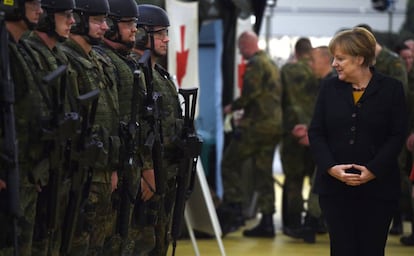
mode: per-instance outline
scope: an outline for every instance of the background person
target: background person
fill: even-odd
[[[242,235],[252,237],[275,237],[273,217],[275,210],[275,195],[272,168],[274,151],[280,140],[282,131],[281,88],[279,72],[277,67],[265,52],[259,49],[257,36],[254,32],[246,31],[241,34],[238,40],[238,46],[241,54],[248,62],[243,79],[243,88],[241,96],[232,103],[224,107],[224,113],[227,114],[242,108],[245,112],[239,122],[239,132],[234,136],[224,152],[222,167],[223,187],[224,191],[222,204],[218,207],[217,211],[222,230],[224,235],[235,230],[244,225],[244,219],[242,213],[242,197],[243,185],[239,177],[243,161],[253,156],[255,169],[254,189],[259,193],[257,205],[262,215],[259,225],[250,230],[245,230]]]

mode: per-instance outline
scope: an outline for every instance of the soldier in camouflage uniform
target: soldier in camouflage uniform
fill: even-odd
[[[30,171],[39,167],[39,163],[46,158],[44,155],[40,155],[36,150],[42,146],[42,142],[38,140],[37,136],[41,130],[39,123],[43,114],[44,108],[41,104],[41,97],[33,78],[32,67],[24,59],[24,50],[20,44],[21,40],[26,32],[34,28],[38,21],[42,11],[39,0],[20,0],[16,2],[17,8],[14,13],[7,13],[5,19],[6,29],[9,34],[8,48],[9,52],[10,68],[11,75],[14,86],[15,100],[14,108],[16,133],[18,141],[18,158],[19,170],[20,215],[17,221],[17,233],[19,255],[26,256],[30,256],[35,217],[36,202],[38,193],[35,185],[31,177]],[[0,237],[0,256],[6,256],[13,255],[13,236],[12,221],[11,217],[8,213],[8,206],[7,201],[8,194],[6,166],[4,159],[0,157],[0,225],[2,229]],[[7,152],[3,152],[2,138],[0,138],[0,150],[2,155],[7,155]]]
[[[110,237],[113,225],[111,195],[117,185],[118,176],[116,171],[119,158],[118,154],[120,143],[118,135],[119,113],[118,94],[116,80],[108,70],[113,65],[92,49],[93,45],[99,44],[108,28],[106,21],[106,16],[109,11],[109,5],[107,0],[75,0],[74,15],[78,16],[76,24],[72,27],[70,38],[58,47],[66,54],[74,71],[75,80],[69,85],[73,87],[74,96],[85,94],[95,89],[99,89],[100,93],[92,133],[97,135],[99,141],[103,142],[103,150],[92,169],[92,175],[89,193],[82,214],[84,218],[79,233],[74,240],[71,255],[101,255],[105,239]],[[106,73],[101,63],[107,67]],[[70,209],[77,211],[81,209]]]
[[[414,70],[413,66],[414,60],[414,48],[410,50],[410,41],[414,42],[414,41],[409,39],[398,45],[395,50],[404,61],[407,72],[408,83],[407,102],[409,117],[409,135],[407,139],[406,146],[404,146],[404,150],[408,150],[407,155],[406,167],[408,167],[403,171],[406,175],[402,177],[402,189],[407,192],[405,194],[404,192],[402,197],[404,200],[403,204],[409,218],[411,215],[411,234],[400,238],[400,242],[405,245],[412,246],[414,245],[414,210],[413,185],[409,178],[410,174],[413,169],[413,153],[414,151],[412,145],[414,145]]]
[[[235,110],[244,109],[244,114],[239,124],[239,130],[232,139],[224,154],[222,162],[222,173],[224,194],[222,203],[217,210],[223,234],[234,231],[245,223],[241,211],[243,185],[239,178],[242,161],[248,158],[254,158],[254,172],[255,178],[253,187],[259,193],[257,205],[262,214],[261,222],[252,229],[243,231],[243,236],[254,237],[275,237],[273,218],[275,210],[275,195],[273,179],[272,166],[274,151],[281,138],[282,132],[282,120],[281,97],[282,91],[278,68],[265,52],[258,48],[258,36],[254,33],[249,31],[242,33],[238,40],[238,46],[242,55],[248,62],[243,79],[243,88],[241,96],[232,103],[224,108],[224,114]]]
[[[294,133],[298,127],[306,127],[310,122],[318,90],[318,82],[310,67],[310,56],[312,48],[309,38],[300,38],[295,45],[295,50],[296,62],[284,65],[281,70],[281,78],[283,89],[282,105],[283,113],[283,121],[284,131],[280,156],[285,178],[283,187],[282,204],[282,214],[283,232],[287,235],[296,238],[303,238],[308,241],[307,234],[300,230],[302,222],[302,213],[304,208],[304,202],[302,194],[304,178],[307,176],[311,177],[315,168],[310,151],[309,147],[301,144],[302,137]]]
[[[145,49],[151,50],[151,59],[154,91],[160,94],[162,98],[162,105],[160,105],[164,156],[162,160],[162,171],[167,180],[161,181],[164,185],[165,189],[165,194],[159,194],[155,185],[155,180],[160,177],[154,177],[154,170],[143,169],[143,175],[141,183],[141,200],[146,202],[147,207],[146,211],[148,215],[158,215],[157,223],[144,223],[143,230],[143,236],[139,250],[148,249],[148,246],[144,247],[146,241],[151,241],[155,228],[155,244],[149,254],[144,253],[139,255],[147,255],[162,256],[167,254],[169,244],[171,239],[169,234],[171,225],[173,209],[176,195],[176,177],[180,160],[180,150],[174,140],[180,136],[183,122],[181,106],[179,102],[177,89],[172,80],[170,75],[161,65],[157,64],[160,58],[166,56],[169,39],[168,32],[168,28],[170,24],[167,14],[162,8],[154,5],[144,4],[138,6],[139,15],[138,20],[138,30],[134,51],[136,59],[139,59]],[[153,221],[154,217],[147,218]]]
[[[310,182],[311,188],[308,195],[306,216],[304,220],[303,227],[297,230],[296,235],[298,235],[302,238],[306,238],[305,242],[312,243],[316,242],[316,233],[325,233],[327,232],[321,212],[319,204],[319,197],[313,190],[316,171],[314,172]],[[332,57],[327,46],[320,46],[312,49],[311,53],[310,66],[319,83],[321,80],[329,78],[337,74],[331,65],[332,61]],[[295,131],[296,137],[300,137],[299,143],[304,146],[309,146],[309,140],[307,134],[307,128]]]
[[[394,78],[402,82],[404,91],[407,99],[410,90],[408,86],[408,82],[407,71],[403,61],[397,54],[386,47],[376,42],[375,56],[376,58],[374,66],[378,72],[385,74]],[[390,234],[395,235],[399,235],[403,233],[402,212],[401,200],[400,202],[400,208],[396,213],[393,218],[392,225],[390,229]],[[407,180],[406,176],[406,172],[407,166],[406,166],[408,154],[409,154],[404,146],[399,156],[399,161],[401,177],[402,180]],[[360,24],[356,27],[362,27],[374,34],[372,29],[369,25],[365,24]],[[402,183],[402,188],[407,186]]]
[[[134,45],[138,12],[136,4],[133,0],[109,0],[109,4],[110,10],[108,19],[111,24],[109,30],[105,33],[104,44],[94,47],[104,58],[112,62],[115,68],[113,72],[117,82],[119,105],[119,114],[121,122],[127,123],[131,120],[132,98],[134,83],[134,78],[133,71],[137,70],[137,63],[131,56],[131,50]],[[138,151],[136,163],[133,167],[132,173],[119,173],[120,182],[118,189],[114,195],[114,217],[119,221],[122,216],[129,216],[129,225],[127,237],[121,237],[119,226],[114,225],[112,237],[105,244],[106,249],[108,255],[137,255],[134,251],[135,246],[135,241],[140,239],[141,235],[140,231],[137,227],[137,219],[134,218],[133,210],[136,196],[138,192],[142,169],[152,169],[152,162],[150,157],[146,157],[141,150],[141,143],[145,139],[140,137],[136,139]],[[137,113],[135,120],[139,122],[140,130],[139,135],[143,134],[143,130],[145,126],[141,121],[141,115],[143,104],[143,98],[145,94],[145,89],[141,83],[138,88],[138,92],[136,105]],[[119,207],[119,202],[121,195],[120,186],[128,186],[128,200],[130,200],[130,208],[128,213],[122,213]]]
[[[43,0],[42,3],[44,14],[41,18],[35,31],[31,32],[23,42],[29,56],[28,60],[36,69],[35,71],[38,76],[38,81],[44,76],[57,69],[58,66],[68,63],[66,56],[56,47],[58,41],[62,41],[68,38],[71,26],[74,22],[72,11],[75,5],[73,0],[61,0],[58,2],[51,0]],[[35,225],[32,251],[33,255],[58,255],[59,253],[61,238],[61,227],[67,202],[70,185],[70,180],[67,173],[63,174],[64,178],[59,185],[60,190],[59,199],[58,226],[56,232],[50,233],[48,229],[49,211],[48,199],[50,195],[52,186],[49,182],[50,173],[48,164],[46,167],[33,174],[35,184],[39,186],[41,190],[38,197],[37,204]],[[48,88],[60,88],[62,81],[60,77]],[[46,88],[46,92],[52,97],[51,91]],[[69,70],[65,77],[66,79],[71,75]],[[44,150],[44,154],[50,154],[48,150]]]

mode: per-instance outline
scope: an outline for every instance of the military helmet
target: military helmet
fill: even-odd
[[[108,0],[109,4],[110,11],[109,12],[109,16],[112,16],[117,18],[130,17],[138,17],[138,11],[137,6],[134,0]]]
[[[107,0],[75,0],[75,4],[76,4],[75,10],[77,10],[90,14],[105,14],[109,13],[109,4]]]
[[[8,21],[16,21],[24,19],[25,15],[25,3],[28,2],[35,1],[33,0],[20,0],[16,1],[11,1],[12,5],[7,5],[3,3],[5,1],[0,1],[0,9],[5,12],[5,19]]]
[[[42,8],[43,8],[47,10],[47,12],[56,12],[73,9],[75,8],[75,4],[74,0],[42,0]]]
[[[91,16],[104,15],[108,14],[109,10],[109,5],[107,0],[76,0],[76,6],[74,12],[75,24],[72,25],[71,29],[71,33],[85,36],[85,39],[92,45],[96,45],[101,42],[101,38],[95,38],[89,35],[89,17]]]
[[[155,5],[145,4],[140,4],[142,5],[138,5],[138,12],[139,14],[137,22],[138,26],[147,26],[151,27],[158,26],[166,27],[170,26],[170,24],[169,19],[165,10]]]

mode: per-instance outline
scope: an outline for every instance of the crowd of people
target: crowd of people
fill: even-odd
[[[167,54],[170,22],[166,12],[156,5],[142,4],[134,0],[19,0],[1,12],[1,79],[8,84],[2,82],[0,185],[0,219],[2,230],[0,237],[0,255],[166,255],[171,240],[170,231],[173,216],[184,213],[174,209],[178,187],[176,177],[181,170],[191,167],[187,154],[186,136],[191,132],[191,121],[194,117],[184,115],[178,89],[170,75],[162,65]]]

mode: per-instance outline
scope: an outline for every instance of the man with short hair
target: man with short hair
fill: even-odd
[[[243,78],[243,88],[241,96],[228,105],[224,107],[224,113],[228,114],[236,110],[244,109],[244,113],[239,123],[239,130],[231,140],[224,153],[222,161],[223,192],[223,201],[216,211],[222,228],[223,235],[235,231],[244,224],[244,218],[242,214],[242,192],[244,188],[239,176],[243,159],[252,158],[254,162],[254,171],[255,179],[252,187],[259,193],[257,206],[262,214],[259,224],[251,229],[243,232],[245,237],[263,237],[272,238],[276,235],[274,226],[273,215],[275,211],[275,194],[272,167],[274,151],[281,138],[282,132],[282,116],[281,101],[282,89],[278,67],[264,51],[258,48],[258,35],[251,31],[245,31],[238,37],[238,45],[241,55],[248,61]]]
[[[21,45],[21,41],[28,31],[34,28],[38,22],[42,11],[40,1],[36,0],[18,0],[15,7],[12,12],[5,14],[5,18],[2,29],[6,29],[6,31],[0,31],[2,33],[8,34],[8,42],[1,42],[6,44],[2,50],[8,52],[9,58],[8,60],[13,87],[14,99],[14,112],[15,124],[1,122],[0,131],[1,136],[6,135],[3,130],[8,125],[15,125],[16,138],[7,138],[13,140],[18,139],[18,148],[17,157],[19,169],[19,181],[18,188],[20,199],[19,205],[20,211],[20,216],[10,216],[9,191],[6,168],[10,163],[6,158],[0,157],[0,225],[2,229],[0,236],[0,255],[13,255],[13,251],[21,255],[27,256],[31,255],[32,240],[35,218],[35,207],[38,193],[35,186],[30,178],[30,171],[38,165],[45,157],[32,154],[30,148],[37,148],[43,143],[34,135],[42,128],[38,125],[42,115],[42,107],[39,102],[41,98],[33,77],[33,66],[26,62],[24,56],[26,53]],[[0,136],[0,152],[2,156],[10,156],[10,152],[5,152],[4,138]],[[18,218],[16,225],[17,230],[13,230],[13,218]],[[15,236],[18,242],[17,248],[13,248],[13,240]],[[5,67],[6,63],[0,63],[1,71]],[[5,116],[2,116],[0,120],[4,120]],[[6,81],[6,76],[1,78]],[[0,76],[7,75],[2,73]],[[1,111],[0,115],[5,114]]]
[[[72,11],[75,5],[74,0],[42,0],[42,6],[44,13],[41,17],[35,30],[31,32],[23,42],[26,50],[30,57],[26,60],[34,66],[37,77],[37,83],[42,86],[39,81],[45,76],[56,70],[59,66],[68,64],[67,58],[57,47],[57,43],[66,40],[69,36],[71,27],[75,22]],[[42,153],[47,155],[48,159],[47,163],[42,168],[38,168],[33,171],[33,177],[35,185],[39,187],[40,190],[37,202],[36,217],[36,222],[34,232],[32,253],[35,255],[41,255],[49,253],[54,255],[59,254],[61,239],[61,234],[64,216],[64,209],[67,204],[70,186],[69,178],[65,174],[65,180],[58,184],[62,194],[57,195],[59,202],[57,214],[59,215],[56,230],[51,234],[48,224],[50,220],[49,212],[52,210],[49,201],[50,196],[53,185],[49,179],[53,175],[50,170],[51,164],[50,152],[53,150],[49,140],[43,144],[46,148]],[[67,83],[69,79],[70,72],[69,67],[65,76],[62,76],[52,81],[48,88],[44,88],[46,97],[58,97],[51,88],[61,88],[61,83]],[[47,118],[51,118],[53,110],[48,109],[49,112]],[[42,95],[41,101],[45,102],[45,97]],[[46,134],[38,134],[39,138]],[[63,81],[63,79],[68,79],[67,81]],[[49,126],[54,124],[48,123]]]
[[[91,168],[92,176],[86,202],[80,210],[84,216],[83,223],[74,239],[71,255],[102,255],[105,239],[109,238],[112,233],[113,223],[111,197],[112,192],[116,189],[118,179],[117,172],[119,155],[118,154],[120,145],[118,136],[119,114],[118,94],[116,80],[111,73],[105,71],[101,63],[105,61],[108,68],[112,65],[93,50],[92,46],[101,43],[103,37],[108,28],[106,17],[109,10],[108,0],[75,0],[76,5],[74,12],[77,22],[72,28],[70,38],[59,46],[68,58],[76,78],[71,85],[75,95],[81,95],[96,89],[100,90],[92,133],[97,135],[97,139],[103,144],[103,153]]]

